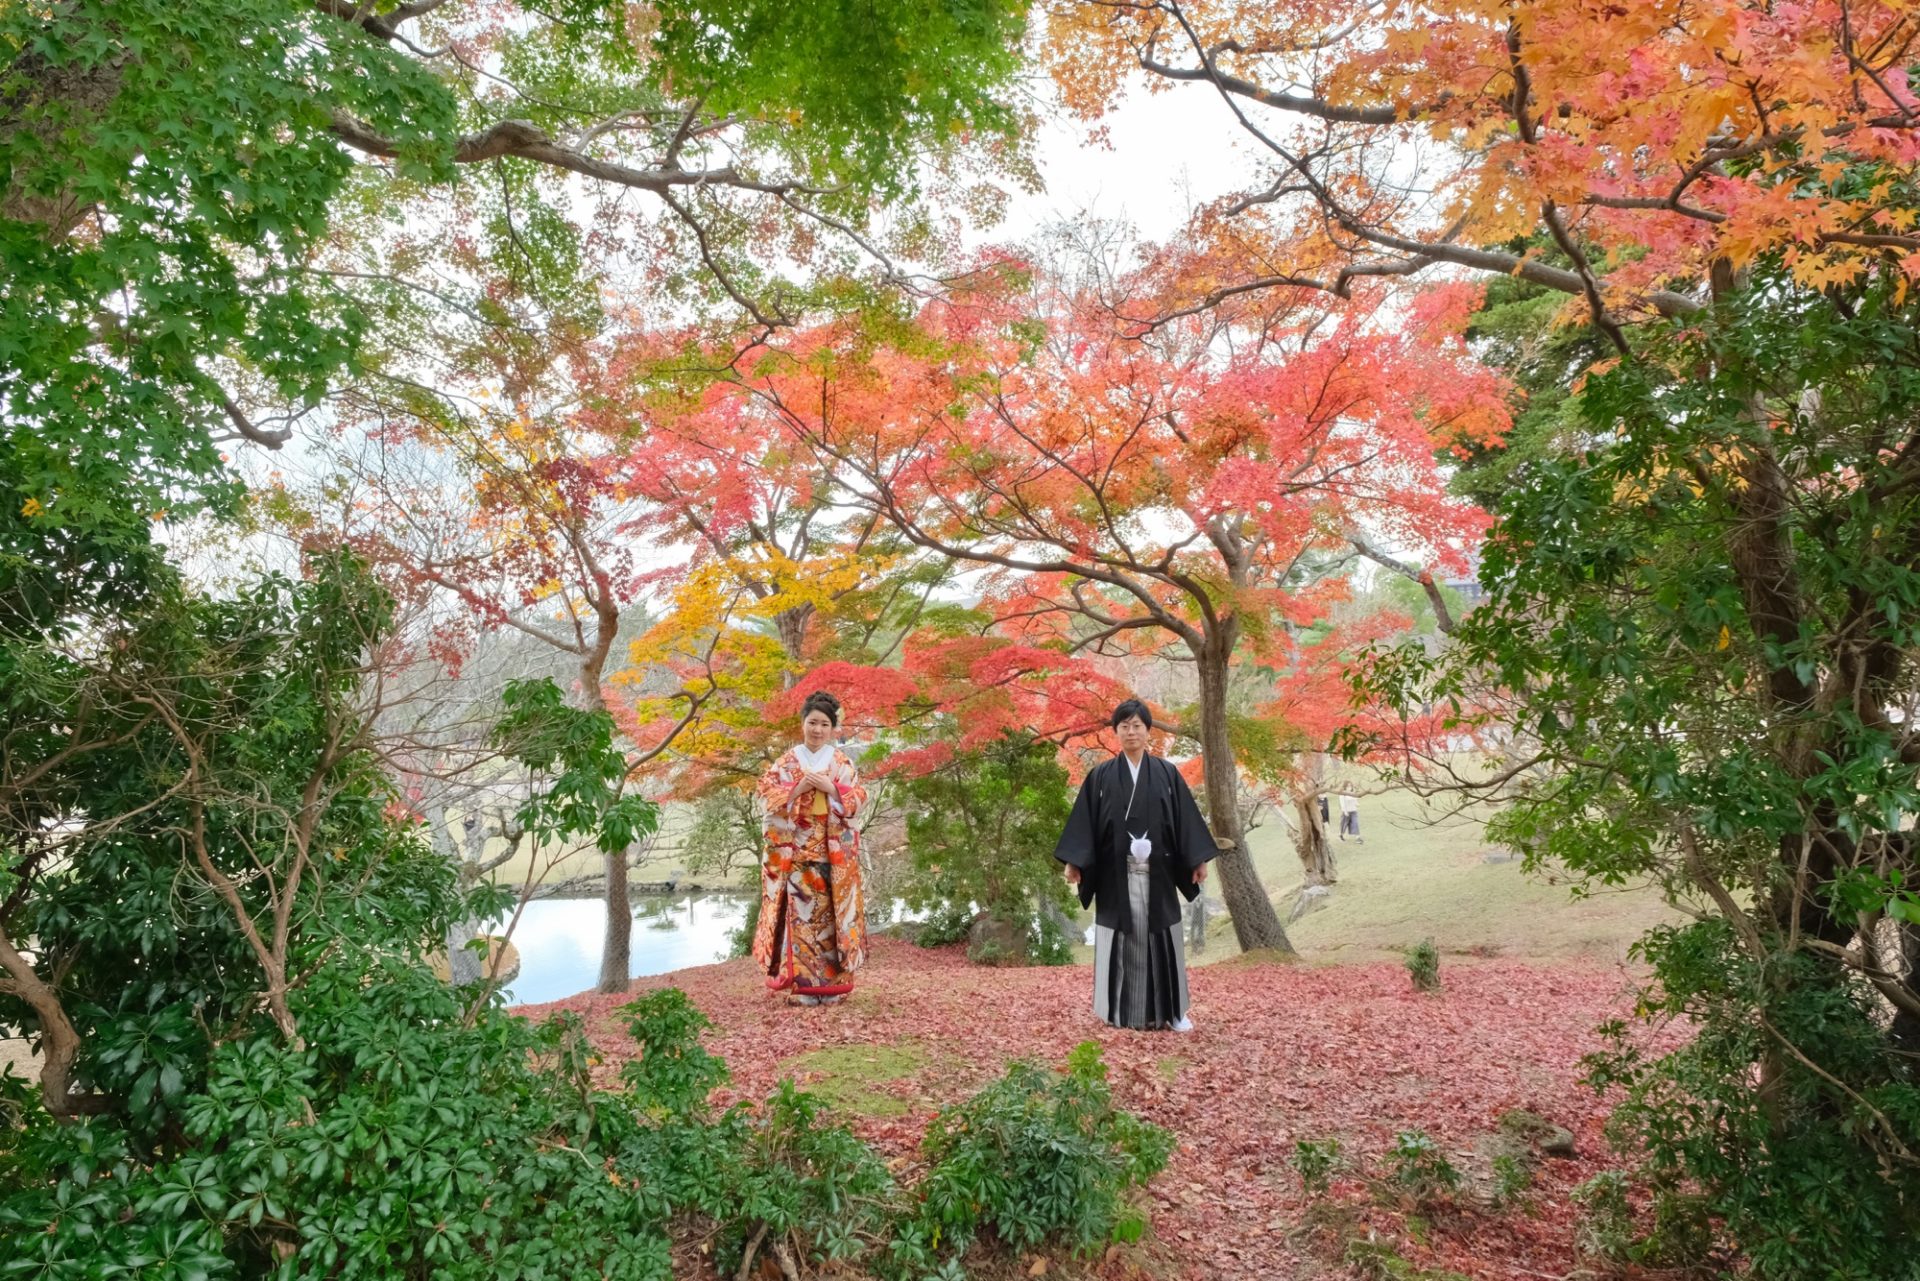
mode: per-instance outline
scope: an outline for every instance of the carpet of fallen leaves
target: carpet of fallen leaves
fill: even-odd
[[[1471,1197],[1409,1225],[1403,1208],[1343,1185],[1352,1226],[1388,1233],[1411,1264],[1484,1278],[1561,1277],[1575,1268],[1570,1189],[1606,1166],[1603,1101],[1578,1083],[1580,1057],[1600,1045],[1594,1027],[1630,1007],[1631,977],[1617,969],[1498,960],[1450,962],[1438,995],[1415,994],[1398,964],[1315,966],[1235,961],[1192,970],[1194,1033],[1128,1033],[1093,1019],[1088,968],[983,969],[959,954],[879,938],[857,993],[842,1006],[797,1008],[766,992],[749,961],[730,962],[634,982],[636,992],[672,982],[683,988],[717,1025],[707,1043],[729,1063],[733,1080],[716,1101],[763,1097],[809,1051],[913,1042],[926,1052],[922,1065],[904,1078],[865,1087],[900,1098],[905,1115],[849,1117],[854,1129],[900,1166],[910,1166],[932,1111],[965,1097],[1022,1055],[1058,1064],[1078,1041],[1097,1039],[1104,1048],[1117,1101],[1175,1132],[1180,1145],[1169,1167],[1149,1188],[1155,1249],[1094,1264],[1094,1274],[1194,1278],[1331,1278],[1350,1275],[1328,1256],[1326,1236],[1301,1230],[1310,1208],[1288,1161],[1297,1139],[1338,1138],[1346,1152],[1377,1168],[1397,1131],[1419,1128],[1436,1137],[1466,1174],[1485,1173],[1473,1147],[1508,1109],[1527,1109],[1573,1131],[1579,1155],[1539,1162],[1528,1207],[1498,1211],[1473,1208]],[[583,1014],[610,1077],[631,1044],[615,1011],[629,996],[585,994],[526,1013],[571,1009]]]

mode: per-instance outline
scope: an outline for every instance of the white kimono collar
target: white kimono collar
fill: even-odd
[[[809,772],[823,772],[833,765],[835,747],[830,741],[816,752],[810,749],[803,743],[796,745],[793,749],[796,757],[803,769]]]

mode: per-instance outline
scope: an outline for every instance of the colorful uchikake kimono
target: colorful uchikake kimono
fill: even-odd
[[[788,989],[808,1003],[843,998],[853,987],[853,977],[867,954],[863,888],[858,856],[858,834],[850,824],[868,798],[848,755],[829,745],[814,757],[802,745],[785,752],[763,776],[758,791],[767,815],[761,910],[752,955],[766,971],[770,990]],[[809,769],[828,775],[835,788],[831,797],[809,787],[794,797],[794,787]]]

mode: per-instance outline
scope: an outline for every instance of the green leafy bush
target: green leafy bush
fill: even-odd
[[[1304,1191],[1312,1196],[1324,1196],[1330,1191],[1332,1176],[1340,1166],[1341,1146],[1337,1139],[1329,1138],[1322,1140],[1297,1140],[1290,1162],[1300,1179]]]
[[[1515,1204],[1523,1198],[1533,1182],[1533,1175],[1523,1160],[1511,1154],[1500,1154],[1492,1160],[1490,1197],[1493,1204],[1497,1207]]]
[[[1034,964],[1045,966],[1064,966],[1074,964],[1072,924],[1069,918],[1055,913],[1043,913],[1034,927],[1029,955]]]
[[[1434,940],[1428,936],[1408,950],[1404,963],[1411,977],[1415,990],[1425,992],[1438,991],[1441,985],[1439,974],[1439,952]]]
[[[751,956],[754,939],[758,928],[764,902],[759,877],[756,873],[751,879],[751,884],[743,885],[742,893],[746,906],[746,912],[742,924],[728,933],[728,956],[735,959]]]
[[[182,1100],[178,1135],[157,1148],[143,1143],[138,1127],[109,1117],[62,1127],[40,1111],[15,1138],[31,1175],[0,1203],[0,1229],[28,1247],[0,1265],[9,1276],[77,1277],[165,1268],[210,1277],[264,1276],[291,1268],[370,1277],[535,1277],[588,1271],[638,1281],[671,1277],[664,1206],[632,1194],[617,1177],[623,1140],[677,1097],[599,1096],[588,1083],[589,1055],[577,1022],[563,1019],[537,1026],[489,1007],[467,1023],[459,995],[419,966],[389,961],[370,972],[346,965],[323,967],[294,1002],[305,1044],[266,1033],[220,1046],[208,1060],[204,1086]]]
[[[1738,1245],[1757,1279],[1826,1278],[1841,1281],[1920,1276],[1907,1242],[1920,1232],[1920,1170],[1900,1163],[1898,1149],[1920,1150],[1920,1087],[1907,1066],[1885,1052],[1883,1024],[1870,995],[1817,957],[1779,952],[1757,963],[1723,919],[1654,930],[1637,946],[1656,982],[1640,999],[1647,1018],[1685,1016],[1694,1033],[1678,1050],[1648,1058],[1632,1040],[1627,1024],[1608,1024],[1609,1048],[1587,1059],[1589,1084],[1622,1095],[1609,1123],[1609,1138],[1632,1157],[1650,1209],[1630,1232],[1632,1260],[1674,1266],[1702,1258],[1712,1246],[1714,1219]],[[1819,1070],[1791,1052],[1798,1045],[1818,1048]],[[1750,1085],[1756,1063],[1771,1079],[1764,1094]],[[1862,1160],[1862,1150],[1885,1153],[1885,1161]]]
[[[919,925],[915,933],[915,941],[919,946],[930,948],[950,946],[967,941],[975,915],[971,903],[956,904],[943,901],[933,906],[926,918]]]
[[[731,1189],[736,1203],[717,1216],[731,1221],[737,1233],[765,1227],[770,1238],[793,1237],[805,1242],[817,1259],[845,1261],[866,1253],[888,1231],[896,1202],[894,1182],[880,1158],[844,1126],[821,1123],[824,1101],[798,1090],[790,1079],[783,1082],[746,1131],[742,1144],[741,1177]]]
[[[1633,1262],[1637,1235],[1636,1220],[1629,1193],[1630,1183],[1624,1172],[1610,1169],[1582,1183],[1572,1191],[1571,1198],[1578,1211],[1575,1239],[1576,1252],[1581,1257],[1616,1264]]]
[[[961,1249],[987,1231],[1007,1246],[1024,1251],[1055,1237],[1082,1251],[1112,1240],[1137,1240],[1146,1222],[1125,1195],[1163,1169],[1173,1150],[1172,1135],[1114,1106],[1098,1044],[1086,1041],[1073,1051],[1063,1074],[1023,1060],[1010,1065],[1004,1077],[960,1106],[940,1113],[930,1126],[923,1149],[931,1166],[917,1192],[917,1208],[902,1224],[893,1242],[892,1265],[906,1272],[931,1266],[937,1248]]]
[[[977,963],[1070,963],[1072,945],[1059,921],[1078,906],[1051,855],[1070,810],[1067,775],[1058,763],[1055,745],[1027,734],[1009,733],[982,748],[954,752],[942,765],[922,776],[906,779],[903,790],[911,868],[902,891],[908,905],[932,914],[919,936],[927,947],[961,940],[981,917],[993,927],[971,956]]]
[[[1424,1132],[1416,1129],[1397,1133],[1390,1154],[1388,1181],[1419,1205],[1452,1194],[1461,1184],[1461,1175],[1435,1140]]]
[[[592,1057],[575,1018],[534,1025],[493,1008],[463,1028],[456,994],[421,970],[396,966],[370,988],[337,975],[313,984],[301,1010],[323,1051],[298,1051],[265,1037],[219,1052],[206,1091],[186,1109],[187,1151],[175,1160],[137,1161],[121,1127],[34,1125],[20,1146],[38,1175],[0,1205],[0,1224],[31,1248],[0,1266],[7,1274],[58,1277],[167,1266],[208,1276],[264,1276],[295,1257],[303,1269],[370,1277],[538,1277],[588,1274],[650,1281],[672,1277],[668,1232],[677,1213],[707,1214],[737,1250],[754,1227],[833,1257],[856,1253],[879,1223],[891,1182],[880,1160],[844,1127],[820,1124],[819,1103],[786,1084],[766,1105],[709,1117],[704,1098],[726,1069],[697,1043],[706,1021],[678,989],[663,989],[625,1008],[640,1053],[623,1067],[621,1091],[594,1091],[589,1079]]]
[[[725,1081],[725,1066],[698,1043],[709,1023],[678,989],[665,988],[627,1007],[640,1053],[622,1067],[626,1103],[651,1119],[624,1134],[615,1173],[630,1195],[646,1201],[663,1220],[678,1212],[702,1215],[715,1225],[720,1258],[742,1263],[758,1251],[848,1260],[873,1248],[899,1210],[896,1190],[883,1162],[845,1126],[823,1120],[824,1102],[786,1081],[758,1108],[742,1102],[716,1118],[705,1103],[710,1088]]]

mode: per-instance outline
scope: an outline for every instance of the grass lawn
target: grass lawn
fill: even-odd
[[[1649,926],[1681,918],[1652,887],[1605,888],[1578,899],[1566,875],[1525,873],[1518,862],[1487,863],[1485,856],[1497,849],[1486,840],[1482,822],[1470,817],[1439,818],[1408,792],[1361,797],[1361,825],[1365,843],[1334,841],[1339,878],[1329,904],[1304,916],[1287,930],[1293,943],[1309,960],[1377,960],[1431,935],[1443,953],[1547,959],[1578,958],[1609,962],[1624,960],[1629,947]],[[1301,887],[1302,877],[1289,830],[1275,820],[1255,830],[1248,840],[1263,884],[1284,913]],[[1210,947],[1196,962],[1216,961],[1235,954],[1230,927],[1210,932]]]
[[[530,842],[525,842],[515,856],[491,874],[496,883],[511,886],[561,881],[577,876],[602,874],[604,867],[603,856],[589,844],[568,847],[557,843],[535,850]],[[661,807],[661,829],[653,844],[656,852],[633,866],[629,879],[641,883],[664,882],[677,872],[685,873],[685,856],[680,847],[693,818],[691,807],[669,802]],[[729,878],[714,872],[694,879],[707,888],[730,888]],[[489,856],[503,848],[500,841],[489,842]]]
[[[1361,797],[1363,843],[1335,841],[1339,878],[1329,902],[1288,927],[1293,943],[1309,961],[1371,961],[1395,955],[1430,935],[1443,953],[1547,959],[1580,958],[1612,963],[1624,960],[1629,946],[1652,925],[1680,918],[1655,889],[1644,886],[1605,889],[1577,898],[1570,878],[1550,872],[1529,875],[1517,862],[1486,862],[1491,847],[1478,818],[1456,815],[1442,817],[1408,791]],[[1301,877],[1289,830],[1274,816],[1248,838],[1262,882],[1284,914],[1300,888]],[[569,853],[553,848],[524,852],[494,873],[504,885],[599,873],[602,857],[590,849]],[[685,806],[666,805],[657,854],[634,867],[634,882],[660,882],[685,869],[680,843],[691,814]],[[1190,958],[1199,965],[1237,956],[1229,922],[1221,921],[1210,932],[1208,949]],[[726,878],[711,873],[699,879],[710,888],[726,888]],[[1091,961],[1091,948],[1075,948],[1081,962]]]

